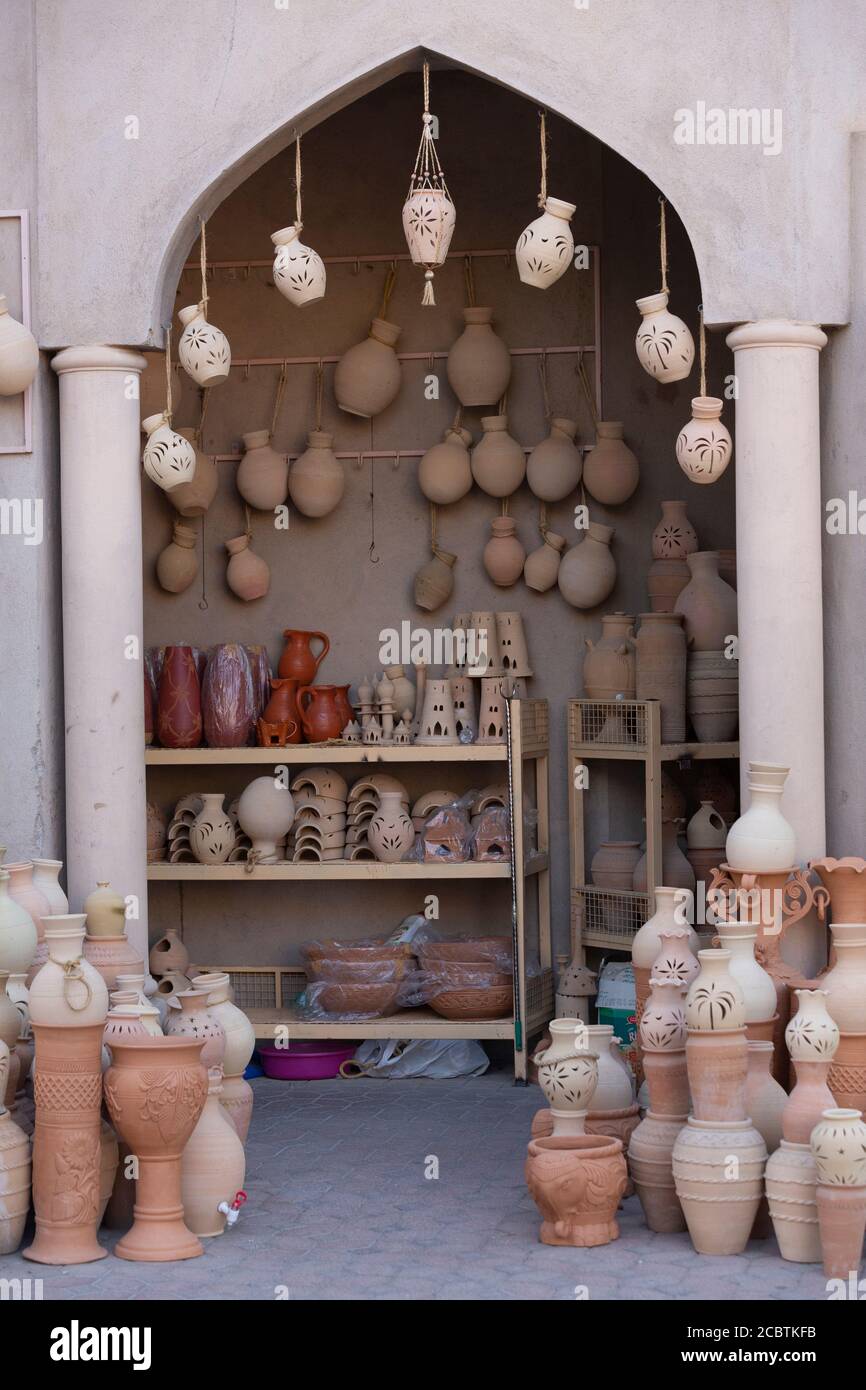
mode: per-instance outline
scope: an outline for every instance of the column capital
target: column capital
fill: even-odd
[[[827,335],[816,324],[784,319],[765,319],[741,324],[726,336],[726,343],[734,351],[753,348],[786,347],[806,347],[819,351],[827,344]]]
[[[51,365],[54,371],[61,375],[67,372],[90,371],[116,371],[126,373],[143,371],[147,365],[144,356],[132,350],[105,345],[89,345],[64,348],[52,358]]]

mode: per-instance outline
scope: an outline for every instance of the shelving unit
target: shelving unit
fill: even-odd
[[[739,758],[739,742],[685,742],[670,744],[662,743],[659,701],[622,701],[570,700],[567,707],[571,900],[573,917],[577,925],[577,945],[629,951],[634,934],[655,909],[655,889],[662,881],[662,816],[661,779],[662,764]],[[630,761],[644,764],[647,873],[648,893],[602,890],[587,883],[585,852],[585,797],[588,790],[579,784],[578,771],[592,761]]]
[[[245,1007],[260,1039],[328,1037],[345,1038],[450,1038],[513,1039],[515,1080],[526,1081],[528,1039],[541,1031],[553,1014],[554,993],[550,907],[549,829],[549,714],[546,700],[510,700],[506,742],[498,745],[386,746],[335,743],[290,745],[282,748],[147,750],[144,758],[148,768],[242,764],[294,765],[351,764],[361,767],[373,765],[473,763],[498,765],[507,771],[513,862],[407,863],[352,862],[256,864],[251,871],[244,863],[216,865],[154,863],[147,867],[149,881],[177,880],[198,885],[226,882],[301,881],[317,882],[511,880],[511,923],[514,988],[513,1013],[497,1020],[445,1020],[428,1009],[414,1009],[366,1022],[318,1022],[302,1018],[295,1001],[303,988],[304,972],[295,966],[218,966],[230,972],[240,1005]],[[536,888],[539,973],[527,979],[527,880]],[[527,762],[533,765],[537,816],[537,850],[527,854],[523,809]],[[195,942],[186,942],[195,958]]]

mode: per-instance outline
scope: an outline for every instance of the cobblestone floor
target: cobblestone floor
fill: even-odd
[[[753,1242],[743,1256],[711,1258],[695,1255],[686,1235],[660,1236],[647,1231],[636,1196],[621,1211],[621,1239],[605,1247],[586,1251],[545,1247],[538,1242],[538,1215],[523,1182],[522,1169],[531,1116],[542,1101],[537,1087],[515,1088],[507,1070],[458,1081],[335,1081],[312,1083],[254,1082],[255,1108],[248,1147],[247,1203],[234,1230],[206,1243],[204,1258],[167,1265],[135,1264],[112,1258],[79,1267],[55,1269],[30,1264],[19,1255],[0,1258],[0,1278],[42,1278],[44,1299],[233,1299],[574,1300],[581,1285],[590,1299],[788,1300],[826,1298],[821,1268],[785,1263],[772,1240]],[[425,1177],[432,1157],[438,1160],[438,1180]],[[109,1245],[118,1233],[102,1233]]]

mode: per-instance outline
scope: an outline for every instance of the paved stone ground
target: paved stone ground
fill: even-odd
[[[167,1265],[134,1264],[113,1258],[64,1270],[40,1267],[15,1256],[0,1258],[0,1278],[42,1278],[44,1299],[262,1299],[573,1300],[584,1285],[590,1299],[786,1300],[827,1298],[820,1268],[782,1262],[773,1239],[752,1243],[743,1256],[711,1258],[695,1255],[686,1235],[660,1236],[647,1231],[636,1196],[627,1201],[621,1214],[621,1238],[609,1246],[586,1251],[545,1247],[538,1240],[538,1214],[523,1182],[522,1169],[531,1116],[542,1101],[537,1087],[516,1088],[505,1069],[461,1081],[338,1080],[311,1084],[255,1080],[255,1109],[248,1148],[247,1203],[234,1230],[206,1243],[204,1258]],[[439,1180],[424,1178],[430,1155],[438,1158]]]

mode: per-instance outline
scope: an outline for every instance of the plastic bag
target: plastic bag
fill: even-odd
[[[512,856],[509,812],[505,808],[498,806],[489,806],[473,818],[473,856],[476,860],[486,862],[510,862]]]
[[[328,981],[364,984],[390,983],[403,979],[411,968],[412,962],[407,959],[388,959],[364,961],[337,959],[316,956],[307,963],[307,975],[310,982]]]
[[[416,986],[416,972],[409,972],[401,979],[376,982],[327,979],[309,983],[295,1004],[301,1017],[326,1023],[330,1021],[355,1022],[386,1016],[404,1008],[415,1007],[424,1002]]]
[[[265,708],[271,698],[271,671],[267,648],[259,645],[245,647],[252,675],[254,722],[262,717]]]
[[[216,645],[209,654],[202,683],[202,713],[205,742],[211,748],[243,747],[249,744],[252,736],[255,717],[255,706],[252,670],[245,648],[235,642]]]
[[[473,837],[470,815],[471,807],[478,794],[477,790],[473,790],[456,800],[434,810],[427,816],[406,859],[410,862],[465,862],[471,858]]]
[[[489,1059],[479,1043],[469,1039],[437,1040],[431,1039],[391,1040],[367,1040],[359,1046],[352,1061],[345,1066],[349,1072],[355,1064],[367,1076],[388,1079],[426,1078],[441,1079],[481,1075],[489,1068]]]

